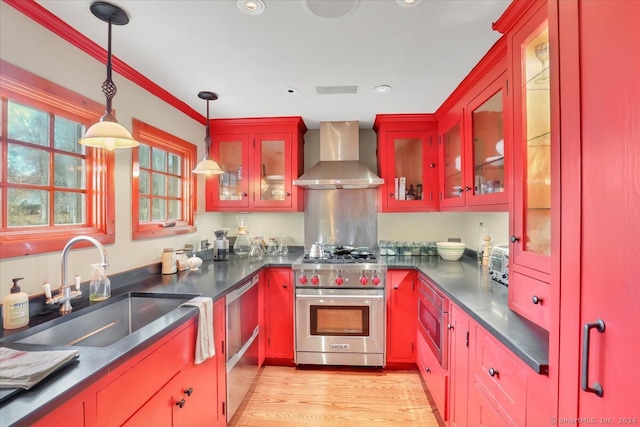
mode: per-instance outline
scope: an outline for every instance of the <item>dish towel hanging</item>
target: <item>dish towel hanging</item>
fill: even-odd
[[[61,367],[77,358],[79,354],[78,350],[34,351],[24,351],[16,350],[5,347],[0,347],[0,388],[16,388],[29,389],[53,372]]]
[[[199,364],[203,362],[207,359],[215,355],[215,351],[213,331],[213,300],[208,297],[196,297],[182,304],[184,306],[196,306],[199,310],[198,328],[197,332],[195,356],[195,363]]]

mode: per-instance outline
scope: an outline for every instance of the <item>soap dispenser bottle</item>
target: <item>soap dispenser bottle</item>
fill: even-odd
[[[109,278],[105,275],[105,265],[100,263],[95,264],[91,264],[92,270],[92,274],[89,286],[90,286],[90,291],[89,300],[93,302],[102,301],[111,297],[111,287]]]
[[[17,285],[18,281],[24,278],[12,278],[13,284],[10,290],[10,294],[4,297],[3,302],[3,325],[4,329],[17,329],[28,325],[29,321],[29,303],[28,294],[25,292],[21,292],[21,288]]]

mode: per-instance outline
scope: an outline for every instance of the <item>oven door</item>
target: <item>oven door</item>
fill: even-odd
[[[443,369],[447,369],[448,365],[448,310],[449,301],[432,286],[420,278],[418,294],[418,329],[436,357]]]
[[[296,363],[325,364],[344,364],[384,366],[385,328],[384,289],[311,289],[301,288],[296,290]],[[368,358],[366,355],[375,355]]]

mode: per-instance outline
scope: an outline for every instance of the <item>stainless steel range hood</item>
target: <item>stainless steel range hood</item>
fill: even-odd
[[[353,189],[376,188],[385,182],[372,171],[359,161],[359,126],[358,121],[343,121],[339,122],[320,122],[320,161],[292,183],[304,188],[324,190],[331,189]]]

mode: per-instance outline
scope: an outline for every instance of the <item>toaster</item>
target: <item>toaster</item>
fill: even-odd
[[[497,245],[492,248],[489,262],[490,274],[492,279],[504,285],[508,286],[508,280],[509,272],[508,274],[509,262],[509,248],[505,245]]]

